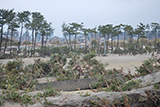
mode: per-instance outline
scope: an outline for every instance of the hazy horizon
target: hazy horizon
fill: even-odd
[[[54,36],[63,37],[62,32],[61,26],[64,22],[67,24],[73,22],[79,23],[83,22],[85,26],[83,27],[88,28],[98,27],[100,25],[111,24],[116,25],[121,23],[123,24],[127,24],[131,25],[135,27],[141,22],[145,24],[150,24],[151,22],[155,22],[160,23],[160,15],[158,11],[160,8],[159,3],[160,5],[160,0],[111,0],[113,1],[107,0],[83,0],[79,1],[73,0],[57,0],[59,1],[53,0],[31,0],[13,0],[15,1],[7,0],[1,0],[0,3],[0,7],[6,9],[15,9],[15,12],[23,11],[24,10],[28,10],[32,12],[41,12],[45,17],[47,21],[52,23],[52,27],[55,28]]]

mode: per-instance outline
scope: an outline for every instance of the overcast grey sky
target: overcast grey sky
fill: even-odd
[[[116,25],[121,23],[124,24],[129,24],[135,27],[141,22],[145,24],[153,22],[157,22],[160,23],[160,0],[0,0],[0,8],[10,9],[14,8],[16,10],[14,11],[19,11],[28,10],[32,12],[41,12],[45,17],[48,22],[52,22],[52,27],[55,28],[54,36],[56,36],[63,37],[62,32],[61,26],[63,22],[67,23],[74,22],[80,23],[83,22],[86,28],[91,28],[96,27],[100,25],[111,24]]]

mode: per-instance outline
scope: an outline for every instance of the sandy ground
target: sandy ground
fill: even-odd
[[[126,55],[120,56],[116,54],[108,54],[108,56],[106,57],[99,56],[95,57],[98,61],[100,61],[105,64],[106,64],[107,61],[109,64],[110,65],[105,68],[108,69],[114,69],[112,68],[121,69],[119,68],[123,67],[123,71],[127,73],[129,69],[132,72],[130,73],[134,73],[135,71],[135,67],[139,67],[142,63],[142,61],[147,60],[149,58],[151,58],[151,55],[147,54],[132,56],[134,55]],[[34,63],[34,60],[41,58],[41,60],[48,60],[51,58],[49,57],[44,58],[38,57],[34,57],[36,58],[24,58],[22,59],[25,65]],[[0,59],[0,63],[5,64],[9,61],[13,61],[15,59]],[[160,55],[158,56],[156,57],[159,57]]]
[[[22,58],[22,60],[24,63],[24,65],[33,64],[34,62],[34,60],[40,59],[46,61],[44,60],[49,60],[51,58],[49,57],[44,57],[46,58],[38,57],[33,57],[31,58]],[[12,61],[16,59],[0,59],[0,63],[5,64],[9,61]]]
[[[121,69],[121,67],[123,67],[123,71],[126,73],[128,73],[129,69],[131,72],[132,73],[136,72],[135,71],[135,67],[139,67],[143,62],[141,61],[148,60],[146,59],[151,58],[151,55],[147,54],[132,56],[134,55],[127,55],[121,56],[113,54],[111,55],[111,54],[106,57],[96,57],[96,59],[100,61],[105,64],[106,64],[107,61],[109,64],[110,65],[105,68],[107,69],[111,69],[115,68],[117,69]]]

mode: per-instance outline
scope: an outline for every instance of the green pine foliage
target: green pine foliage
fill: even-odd
[[[121,89],[123,90],[121,91],[130,91],[132,89],[136,89],[140,87],[141,80],[136,81],[132,80],[130,81],[124,85],[123,85]]]
[[[139,72],[138,73],[142,76],[155,72],[157,72],[158,71],[156,67],[158,67],[158,64],[157,66],[153,66],[156,65],[157,61],[156,58],[151,58],[153,59],[149,58],[148,60],[144,60],[142,65],[141,66],[140,65],[138,69],[138,67],[134,67],[137,69],[135,70]]]

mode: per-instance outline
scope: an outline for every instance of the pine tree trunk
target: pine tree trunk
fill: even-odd
[[[1,30],[1,36],[0,47],[0,51],[1,53],[2,45],[3,33],[3,24]]]
[[[23,29],[23,23],[22,23],[20,36],[18,47],[17,56],[20,50],[21,41]]]
[[[48,37],[49,36],[46,36],[45,46],[45,48],[47,43]]]
[[[71,40],[71,34],[69,34],[69,38],[70,48],[72,52]]]
[[[35,52],[35,48],[37,35],[37,33],[39,32],[35,31],[35,36],[34,47],[34,54]]]
[[[142,37],[142,42],[141,49],[141,53],[142,55],[143,47],[143,39]]]
[[[111,54],[113,50],[113,38],[111,34]]]
[[[11,32],[11,36],[10,47],[10,54],[11,56],[11,51],[12,43],[13,33],[13,29]]]
[[[29,39],[29,34],[28,36],[28,57],[29,55],[30,46]]]
[[[7,47],[8,39],[9,31],[9,27],[7,30],[6,42],[5,43],[4,53],[4,55]]]
[[[25,50],[25,56],[27,52],[27,43],[28,31],[28,27],[26,33],[26,37]]]
[[[32,45],[31,54],[32,56],[33,50],[34,38],[34,29],[32,29]]]
[[[156,34],[156,29],[155,32],[155,46],[154,44],[155,52],[157,47],[156,46],[157,37]]]
[[[139,34],[138,36],[136,48],[137,49],[138,49],[139,39]]]
[[[86,53],[87,48],[86,45],[86,36],[88,35],[85,35],[85,55]]]
[[[132,47],[132,42],[131,38],[132,38],[130,34],[130,44]]]
[[[42,36],[42,43],[41,47],[43,48],[44,38],[43,34]]]
[[[126,36],[126,32],[124,32],[124,46],[123,47],[125,51],[125,42]]]
[[[27,46],[27,34],[26,32],[26,36],[25,45],[25,51],[24,55],[25,57],[26,53],[27,48],[26,50]]]
[[[107,35],[107,51],[109,51],[109,47],[108,49],[109,43],[109,35]]]
[[[130,44],[132,47],[134,43],[133,38],[133,34],[131,34],[130,37]]]
[[[117,37],[117,47],[119,50],[119,34]]]
[[[142,43],[141,47],[143,50],[143,37],[142,39]]]
[[[75,43],[74,50],[76,47],[76,42],[77,34],[75,34]]]
[[[106,45],[105,34],[104,37],[104,55],[106,55]]]
[[[92,41],[93,39],[93,32],[91,35],[91,50],[93,47]],[[95,33],[95,35],[96,35],[96,34]]]
[[[98,41],[98,54],[100,57],[100,45],[99,47],[100,43],[100,36],[99,34]]]
[[[66,36],[63,37],[65,37],[67,46],[69,47],[69,44]]]

